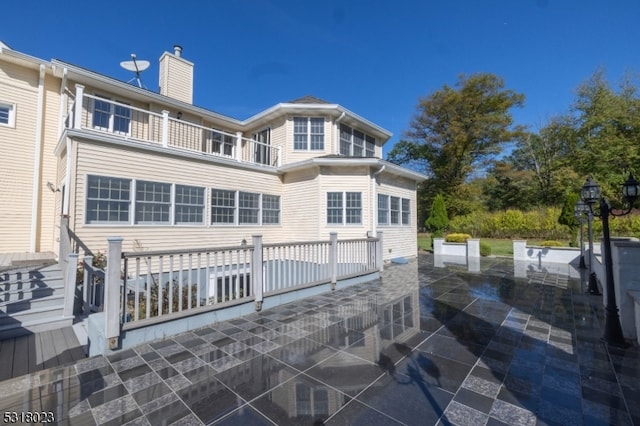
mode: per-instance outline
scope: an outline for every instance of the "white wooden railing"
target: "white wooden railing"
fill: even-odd
[[[334,289],[338,280],[369,274],[382,270],[382,232],[379,237],[338,241],[336,233],[331,233],[329,241],[300,242],[277,244],[262,244],[262,236],[254,236],[251,245],[245,244],[233,247],[210,248],[175,251],[122,252],[122,238],[110,238],[104,291],[105,335],[110,341],[109,347],[116,347],[120,330],[137,328],[207,311],[253,302],[260,311],[264,297],[327,283]]]
[[[110,134],[128,140],[154,144],[159,146],[197,153],[207,156],[226,158],[240,162],[272,167],[280,166],[280,148],[256,140],[243,137],[241,133],[232,133],[186,121],[176,117],[171,117],[169,111],[156,112],[108,99],[84,93],[84,86],[76,85],[76,98],[70,111],[64,121],[65,128],[81,129]]]

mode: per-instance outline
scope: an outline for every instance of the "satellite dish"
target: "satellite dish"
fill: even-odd
[[[135,54],[131,54],[131,61],[123,61],[119,64],[122,68],[128,71],[135,72],[136,76],[132,79],[127,82],[130,83],[135,80],[140,88],[143,87],[141,82],[140,73],[150,67],[150,62],[145,60],[141,60],[137,61]]]

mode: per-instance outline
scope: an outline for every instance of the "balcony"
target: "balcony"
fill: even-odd
[[[85,94],[82,87],[77,87],[76,100],[65,120],[65,129],[78,129],[110,135],[129,141],[156,144],[160,147],[201,154],[215,158],[224,158],[237,162],[268,167],[278,167],[280,163],[280,148],[256,140],[243,137],[240,132],[234,134],[171,117],[168,111],[156,112],[143,109],[102,97]]]

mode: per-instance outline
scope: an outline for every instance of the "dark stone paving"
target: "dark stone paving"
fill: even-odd
[[[502,259],[482,259],[481,274],[469,273],[459,267],[434,268],[431,256],[421,254],[418,261],[386,267],[382,279],[321,295],[103,357],[95,357],[0,383],[0,406],[3,412],[51,412],[59,424],[98,425],[221,424],[231,425],[308,424],[351,425],[625,425],[640,424],[640,351],[637,346],[624,350],[609,348],[600,342],[604,314],[601,297],[586,296],[579,280],[543,271],[529,271],[526,278],[513,278],[513,263]]]

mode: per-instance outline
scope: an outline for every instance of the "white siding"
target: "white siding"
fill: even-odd
[[[318,226],[319,216],[319,210],[323,209],[318,203],[318,196],[317,198],[319,183],[316,167],[302,171],[286,174],[284,179],[283,198],[283,223],[284,227],[282,233],[283,240],[290,241],[316,240],[320,238]]]
[[[320,234],[322,238],[328,238],[330,232],[337,232],[340,239],[351,238],[365,238],[367,233],[371,229],[370,222],[370,211],[369,206],[371,202],[370,191],[370,176],[368,167],[321,167],[320,176],[320,184],[318,193],[317,194],[319,207],[319,220]],[[341,225],[327,224],[327,192],[362,192],[362,223],[358,225],[347,224]]]
[[[239,245],[244,238],[250,243],[252,235],[262,234],[265,243],[282,241],[282,225],[266,225],[261,227],[256,225],[210,225],[210,202],[208,196],[205,205],[205,225],[163,225],[159,226],[143,225],[85,225],[86,179],[88,174],[116,177],[141,179],[171,183],[205,187],[208,191],[213,188],[263,193],[282,196],[282,186],[279,176],[218,165],[207,162],[201,162],[139,150],[125,149],[100,143],[78,142],[76,181],[73,195],[76,208],[72,218],[74,231],[91,250],[106,250],[106,237],[113,236],[125,237],[124,250],[141,250],[208,247]]]
[[[377,179],[377,186],[376,190],[377,194],[383,194],[402,198],[406,198],[410,200],[410,225],[376,225],[378,231],[382,231],[384,236],[384,251],[383,258],[387,260],[398,257],[415,257],[417,254],[417,234],[416,185],[413,181],[388,174],[383,172]],[[377,220],[377,198],[375,202],[376,206],[374,220]]]

